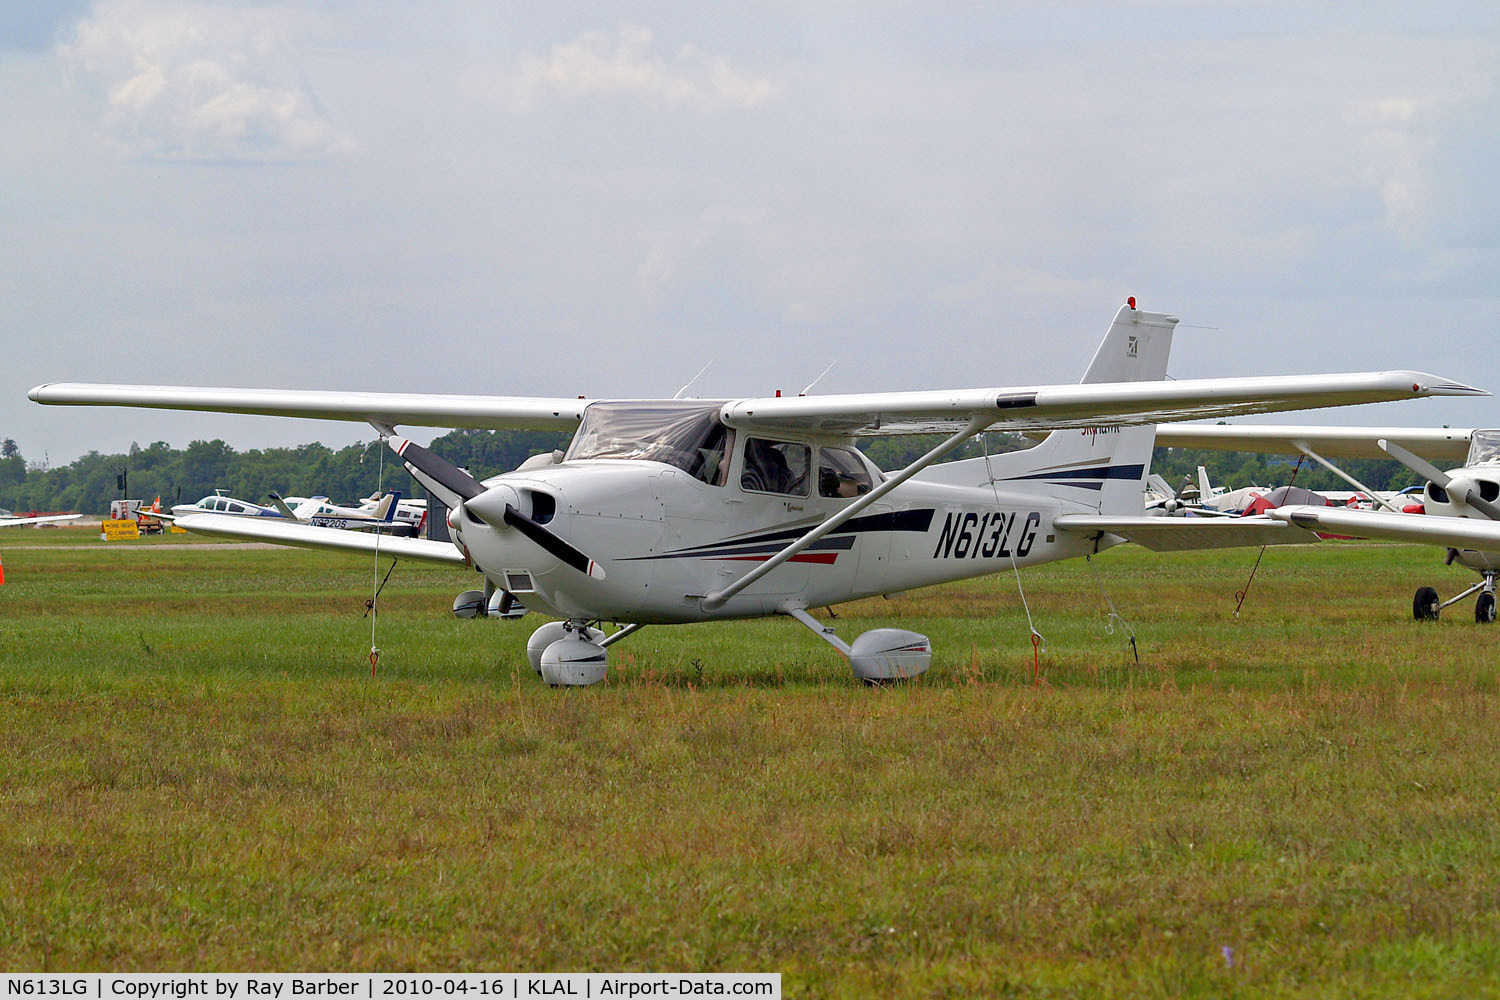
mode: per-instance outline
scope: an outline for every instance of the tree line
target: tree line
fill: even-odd
[[[284,495],[324,495],[345,503],[383,490],[399,490],[406,496],[425,496],[396,457],[375,440],[332,449],[320,443],[237,452],[222,440],[194,441],[181,450],[159,441],[143,447],[133,442],[127,454],[105,454],[93,450],[70,464],[47,469],[27,463],[13,439],[0,441],[0,506],[14,511],[76,511],[92,515],[108,512],[110,501],[121,498],[120,477],[125,475],[129,498],[149,501],[160,495],[163,504],[190,503],[221,489],[245,501],[264,502],[272,490]],[[430,447],[434,452],[484,478],[516,467],[529,456],[566,447],[570,435],[564,432],[490,431],[463,429],[435,438]]]
[[[77,511],[89,514],[106,513],[111,500],[121,498],[119,476],[126,475],[130,497],[149,502],[159,495],[164,503],[191,502],[220,489],[244,500],[264,501],[272,490],[285,495],[326,495],[341,503],[393,488],[408,496],[424,495],[399,462],[375,440],[332,449],[320,443],[237,452],[221,440],[194,441],[181,450],[159,441],[144,447],[134,443],[125,455],[92,451],[67,465],[46,469],[26,461],[14,439],[0,440],[0,507],[16,511]],[[1151,467],[1174,487],[1196,477],[1199,464],[1206,467],[1214,484],[1229,487],[1287,485],[1296,470],[1296,485],[1318,490],[1350,488],[1322,467],[1261,454],[1156,448]],[[567,448],[568,432],[462,429],[434,439],[431,450],[482,478],[513,469],[531,455]],[[869,438],[860,444],[881,469],[898,469],[928,451],[938,440],[928,435]],[[1400,489],[1415,478],[1395,461],[1347,460],[1338,464],[1372,489]],[[991,434],[967,443],[948,460],[1019,450],[1033,443],[1018,435]]]

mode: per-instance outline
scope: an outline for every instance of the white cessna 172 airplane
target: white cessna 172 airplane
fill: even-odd
[[[72,384],[37,385],[29,398],[47,404],[118,405],[356,420],[374,425],[422,485],[448,506],[453,545],[417,539],[386,539],[258,519],[197,515],[178,521],[190,530],[314,547],[354,549],[475,566],[492,584],[561,619],[538,628],[528,643],[528,658],[549,684],[591,684],[607,675],[607,647],[646,625],[788,615],[847,656],[857,677],[877,682],[925,672],[932,652],[926,636],[901,629],[873,629],[847,644],[809,614],[808,609],[1087,554],[1118,543],[1133,523],[1190,535],[1179,547],[1247,544],[1250,532],[1303,535],[1275,521],[1243,526],[1214,520],[1147,518],[1142,499],[1157,422],[1442,395],[1485,395],[1471,387],[1417,371],[1165,381],[1175,317],[1136,310],[1133,298],[1116,316],[1080,384],[724,400],[598,400]],[[481,482],[393,430],[398,425],[577,430],[561,461],[539,455],[516,470]],[[881,472],[853,444],[863,435],[915,433],[942,435],[925,455],[894,473]],[[939,460],[981,431],[1051,431],[1032,449],[939,465]],[[607,622],[620,626],[608,635],[595,626]]]
[[[1289,425],[1183,425],[1158,428],[1157,444],[1166,447],[1189,447],[1304,455],[1312,458],[1388,508],[1384,511],[1292,506],[1268,512],[1270,517],[1310,530],[1438,545],[1448,548],[1446,563],[1457,562],[1479,574],[1479,582],[1442,602],[1435,587],[1418,587],[1413,599],[1413,616],[1418,620],[1436,620],[1441,610],[1478,593],[1473,615],[1479,624],[1496,621],[1496,586],[1500,568],[1500,429],[1375,427],[1324,427]],[[1328,457],[1391,458],[1426,480],[1422,495],[1426,514],[1405,514],[1328,461]],[[1463,461],[1463,466],[1445,472],[1415,453],[1439,460]]]

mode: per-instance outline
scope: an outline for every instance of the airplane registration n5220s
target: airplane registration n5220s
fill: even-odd
[[[29,396],[40,403],[137,406],[367,421],[378,430],[421,484],[448,506],[452,542],[370,537],[308,526],[203,514],[178,520],[191,530],[313,547],[377,550],[396,556],[474,565],[495,589],[560,618],[536,630],[527,645],[532,664],[551,684],[590,684],[607,676],[607,647],[644,626],[783,615],[802,623],[846,656],[860,679],[887,680],[918,675],[931,663],[927,637],[902,629],[874,629],[846,644],[807,609],[1092,553],[1123,540],[1108,529],[1143,513],[1143,492],[1158,422],[1352,404],[1436,395],[1484,395],[1480,390],[1416,371],[1165,381],[1175,317],[1137,310],[1133,298],[1115,317],[1080,384],[721,400],[599,400],[73,384],[38,385]],[[513,471],[480,482],[432,452],[395,434],[396,425],[576,429],[566,453],[534,457]],[[854,446],[866,435],[933,434],[933,448],[901,470],[884,473]],[[941,464],[943,457],[986,429],[1051,433],[1029,450]],[[1187,548],[1244,543],[1287,530],[1277,522],[1230,526],[1178,520]]]

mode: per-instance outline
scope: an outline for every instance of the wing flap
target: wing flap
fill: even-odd
[[[1302,544],[1318,542],[1319,538],[1309,531],[1298,530],[1291,523],[1258,516],[1239,518],[1215,518],[1135,517],[1069,514],[1057,516],[1054,526],[1063,532],[1093,535],[1100,532],[1115,535],[1155,551],[1178,551],[1283,544]]]
[[[382,555],[455,565],[464,565],[466,561],[462,553],[451,543],[422,539],[372,535],[367,533],[286,522],[278,519],[237,517],[223,514],[202,513],[177,517],[176,525],[201,534],[256,541],[288,546],[369,553],[378,550]]]

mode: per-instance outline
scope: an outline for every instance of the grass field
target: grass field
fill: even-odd
[[[1383,544],[1269,550],[1238,622],[1231,615],[1256,551],[1166,557],[1127,548],[1022,574],[1045,650],[1040,685],[1013,576],[837,608],[844,638],[883,624],[914,628],[934,638],[934,668],[922,681],[880,690],[856,686],[837,654],[790,621],[647,629],[614,648],[609,682],[591,690],[549,691],[524,663],[524,640],[537,622],[453,621],[447,606],[474,579],[441,567],[398,566],[381,602],[379,672],[369,673],[371,559],[284,550],[150,541],[105,545],[83,530],[10,530],[0,542],[0,966],[7,970],[781,970],[788,996],[1500,996],[1500,631],[1475,625],[1465,604],[1430,626],[1410,621],[1411,591],[1426,582],[1448,595],[1471,580],[1432,550]],[[1096,574],[1139,638],[1138,665],[1120,627],[1109,634]]]

